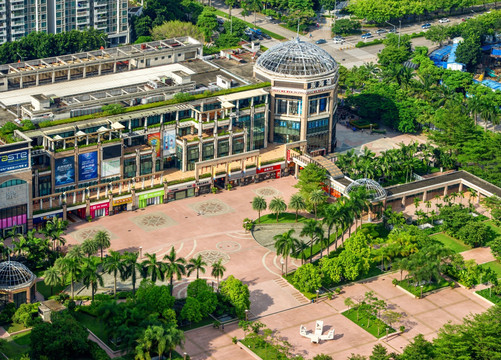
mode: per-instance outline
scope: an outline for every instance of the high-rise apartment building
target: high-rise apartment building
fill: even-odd
[[[128,7],[127,0],[0,0],[0,43],[17,40],[34,31],[39,31],[51,33],[59,33],[72,30],[84,30],[91,27],[102,31],[108,34],[109,46],[128,42],[129,33],[127,13]]]

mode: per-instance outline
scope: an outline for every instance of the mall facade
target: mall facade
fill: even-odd
[[[335,133],[337,97],[338,65],[326,52],[312,44],[292,40],[271,48],[260,57],[247,78],[232,74],[230,69],[219,69],[225,75],[217,74],[217,86],[213,83],[202,94],[197,84],[181,98],[174,97],[175,101],[165,101],[173,96],[156,97],[157,101],[122,101],[127,111],[112,115],[63,121],[58,124],[45,122],[36,129],[27,131],[15,130],[9,142],[0,145],[0,229],[4,234],[14,228],[21,232],[40,226],[53,217],[90,219],[206,193],[214,186],[239,186],[288,173],[286,152],[267,162],[262,161],[263,153],[282,144],[300,142],[305,152],[320,155],[333,151],[336,143]],[[177,83],[185,85],[200,75],[191,70],[195,66],[217,67],[221,64],[200,58],[178,63],[172,77],[192,77]],[[227,83],[240,85],[224,87]],[[213,74],[210,69],[203,76]],[[107,74],[100,78],[105,81]]]

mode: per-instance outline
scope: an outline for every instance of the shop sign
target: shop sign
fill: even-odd
[[[257,169],[256,173],[263,173],[268,172],[281,170],[281,164],[277,164],[279,165],[268,166],[258,169]]]
[[[288,164],[291,162],[291,152],[289,148],[287,151],[286,159]]]
[[[0,158],[0,173],[27,168],[29,167],[29,157],[28,150],[23,150],[21,151],[13,152],[1,155]]]
[[[164,195],[164,189],[152,192],[145,194],[139,195],[139,200],[144,200],[156,197],[159,197]]]
[[[115,199],[112,201],[113,206],[117,206],[125,204],[132,203],[132,197],[125,197],[127,198]]]
[[[89,206],[91,211],[102,209],[109,208],[109,202],[107,202],[103,203]]]
[[[34,215],[33,219],[33,223],[36,224],[48,221],[54,218],[61,217],[62,217],[63,213],[61,212],[57,213],[56,213],[35,217]]]

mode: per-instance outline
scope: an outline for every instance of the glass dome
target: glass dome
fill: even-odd
[[[367,190],[372,201],[378,201],[382,200],[387,197],[386,190],[377,182],[371,179],[364,178],[356,180],[347,186],[345,190],[345,194],[350,195],[348,194],[356,189],[356,188],[363,187]]]
[[[278,44],[270,48],[259,57],[256,64],[256,68],[273,75],[296,77],[308,77],[313,76],[326,75],[336,70],[337,64],[330,54],[321,48],[311,43],[306,42],[296,39]]]
[[[30,286],[32,281],[36,278],[34,274],[24,265],[18,262],[14,261],[6,261],[1,263],[0,264],[0,290],[13,290]]]

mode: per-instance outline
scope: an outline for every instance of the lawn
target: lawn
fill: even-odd
[[[476,293],[495,304],[497,304],[501,305],[501,296],[495,294],[490,292],[490,289],[482,289],[484,290],[476,291]],[[492,296],[489,295],[492,294]]]
[[[501,236],[501,227],[497,226],[495,222],[496,221],[491,220],[483,222],[488,226],[489,226],[491,230],[495,233],[495,237],[492,239],[494,239]]]
[[[268,359],[285,360],[288,358],[273,346],[258,339],[246,338],[242,340],[241,339],[241,343],[248,347],[248,348],[262,359]]]
[[[461,241],[451,237],[448,235],[444,233],[439,233],[432,236],[431,237],[437,240],[443,244],[446,247],[450,249],[455,253],[459,253],[471,249],[471,247],[465,244]]]
[[[178,328],[184,331],[193,329],[197,328],[214,323],[214,319],[210,316],[206,318],[197,323],[193,323],[188,325],[186,325],[181,326]]]
[[[12,336],[6,339],[7,341],[2,351],[9,359],[18,359],[24,354],[29,352],[30,348],[30,332],[26,332],[24,333]]]
[[[5,330],[11,334],[22,330],[26,329],[23,324],[15,323],[11,323],[6,327],[5,325]]]
[[[91,331],[99,338],[109,346],[112,350],[116,350],[116,347],[109,341],[107,333],[107,326],[103,323],[97,318],[88,314],[84,313],[80,311],[76,311],[75,316],[76,320],[81,323],[84,327],[89,329]]]
[[[268,214],[261,216],[257,221],[256,219],[255,224],[276,224],[277,222],[276,215],[274,214]],[[283,213],[279,215],[278,219],[278,223],[293,223],[296,221],[295,218],[295,213]],[[298,222],[303,222],[307,220],[308,219],[301,215],[298,215]]]
[[[66,289],[67,285],[61,286],[63,285],[59,285],[52,287],[52,291],[51,292],[51,287],[46,285],[43,280],[38,282],[36,286],[39,293],[43,295],[45,299],[47,299],[51,296],[56,295],[63,291],[65,289]]]
[[[344,316],[377,338],[382,338],[380,337],[386,336],[386,330],[388,327],[388,334],[394,333],[395,329],[392,328],[381,320],[376,318],[372,316],[369,323],[369,327],[367,327],[368,321],[368,314],[364,311],[359,311],[359,316],[357,321],[357,310],[351,309],[342,313],[343,317]]]
[[[398,285],[406,290],[411,293],[418,297],[421,295],[421,286],[414,286],[412,282],[411,283],[412,279],[409,280],[411,281],[407,280],[398,281]],[[423,295],[431,291],[446,287],[450,285],[450,283],[444,279],[441,279],[438,283],[434,282],[430,284],[426,284],[422,286],[422,293]]]
[[[492,262],[485,263],[481,265],[479,265],[483,268],[489,268],[495,272],[498,276],[498,278],[501,278],[501,264],[497,261],[490,261]]]

